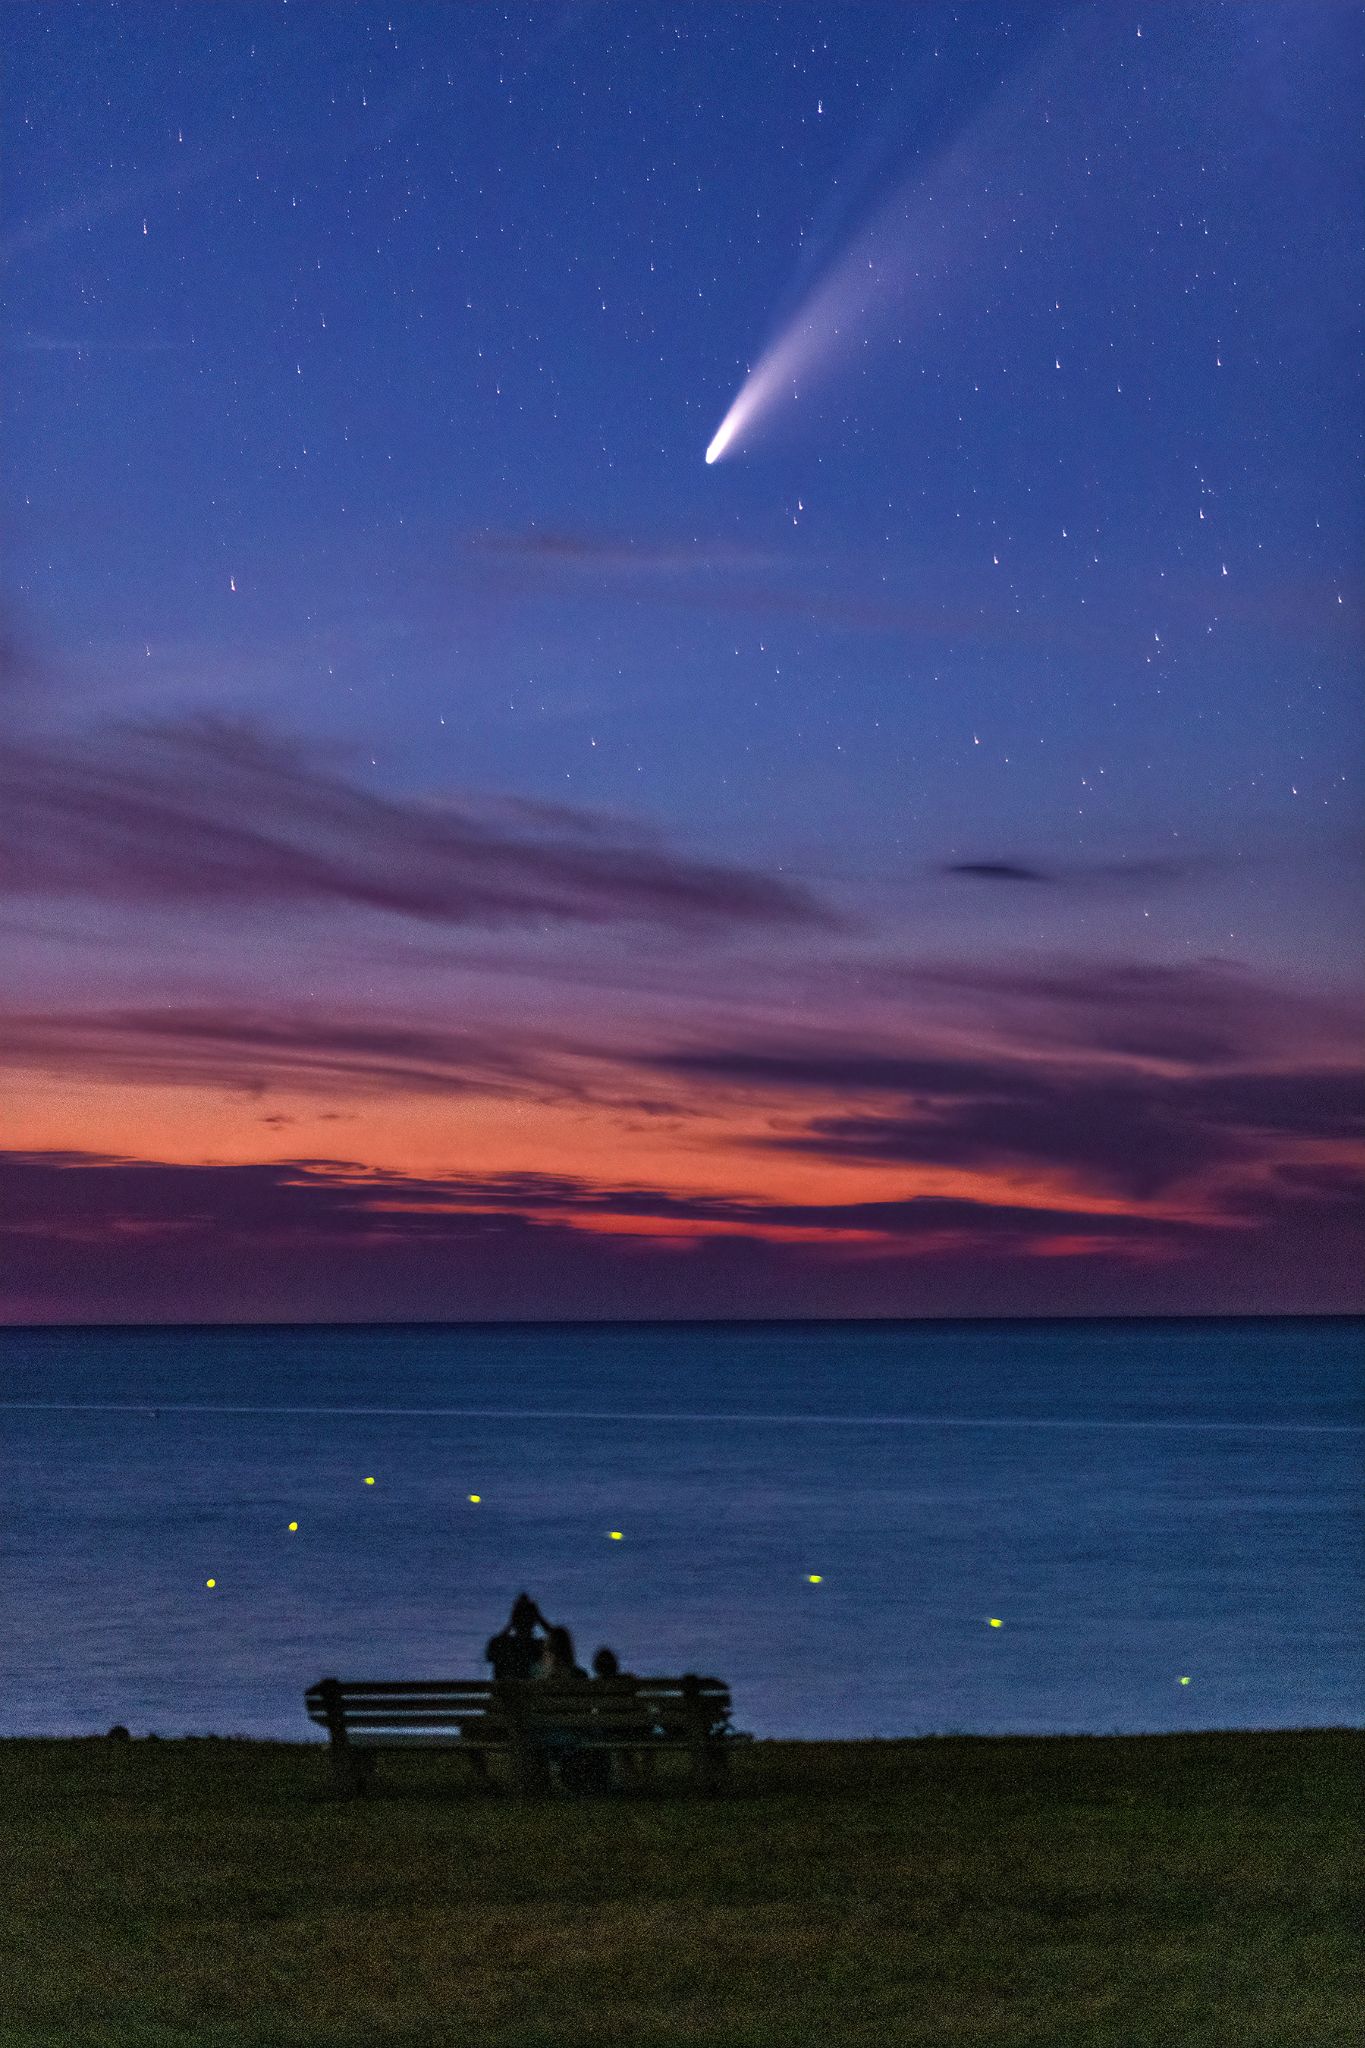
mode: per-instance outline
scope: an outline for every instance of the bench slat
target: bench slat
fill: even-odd
[[[451,1751],[492,1750],[501,1754],[507,1746],[501,1741],[452,1737],[444,1734],[402,1733],[387,1735],[362,1733],[351,1742],[350,1747],[363,1750],[372,1749],[418,1747]],[[646,1743],[614,1737],[593,1745],[598,1748],[612,1750],[688,1750],[691,1743],[669,1738]]]
[[[371,1695],[381,1697],[400,1696],[405,1694],[454,1695],[474,1698],[494,1695],[496,1682],[489,1680],[454,1680],[435,1679],[419,1681],[339,1681],[342,1696]],[[635,1692],[683,1696],[685,1689],[681,1679],[640,1677],[634,1680]],[[700,1678],[695,1689],[702,1695],[728,1691],[728,1685],[716,1679]],[[307,1699],[322,1698],[322,1688],[320,1683],[308,1689]],[[542,1681],[529,1680],[518,1682],[529,1686],[539,1685]],[[587,1681],[595,1686],[600,1681]]]
[[[362,1693],[384,1696],[397,1696],[413,1693],[433,1693],[465,1695],[475,1697],[489,1694],[493,1688],[493,1681],[432,1679],[403,1681],[352,1681],[340,1682],[343,1694]],[[308,1697],[320,1695],[321,1683],[309,1689]]]
[[[676,1686],[605,1686],[600,1679],[585,1679],[574,1686],[549,1686],[538,1679],[524,1679],[524,1691],[499,1693],[493,1686],[443,1686],[436,1678],[419,1685],[410,1682],[399,1692],[386,1686],[339,1686],[343,1700],[391,1700],[394,1706],[404,1706],[413,1700],[496,1700],[502,1698],[533,1700],[542,1694],[561,1700],[580,1694],[590,1694],[593,1700],[683,1700],[689,1697]],[[706,1701],[729,1695],[729,1686],[698,1686],[695,1697]],[[304,1697],[319,1702],[327,1698],[319,1686],[312,1686]]]
[[[404,1714],[369,1708],[344,1715],[348,1729],[418,1729],[422,1726],[510,1726],[522,1724],[532,1730],[539,1726],[610,1726],[623,1729],[660,1724],[686,1725],[686,1717],[679,1714],[654,1714],[642,1708],[603,1708],[569,1703],[564,1706],[544,1706],[513,1716],[489,1710],[486,1715],[469,1708],[425,1708]],[[719,1717],[708,1711],[708,1721]]]
[[[483,1711],[496,1703],[491,1695],[469,1696],[440,1693],[412,1694],[397,1698],[343,1692],[338,1699],[344,1711],[380,1711],[398,1713],[421,1711],[429,1707],[449,1711]],[[327,1700],[315,1697],[307,1702],[310,1708],[325,1712]]]
[[[459,1715],[490,1713],[513,1717],[558,1715],[581,1713],[664,1715],[673,1718],[687,1718],[696,1706],[713,1716],[731,1705],[727,1695],[707,1695],[692,1704],[642,1695],[601,1696],[588,1692],[539,1695],[521,1701],[452,1699],[440,1696],[392,1702],[367,1699],[344,1699],[339,1703],[344,1717],[360,1714],[384,1715],[399,1720],[431,1712]],[[326,1718],[326,1704],[318,1701],[308,1703],[308,1710],[317,1718]]]
[[[468,1726],[483,1728],[505,1728],[507,1724],[490,1716],[433,1713],[399,1717],[382,1714],[347,1715],[345,1723],[346,1730],[365,1729],[392,1729],[397,1733],[407,1729],[436,1728],[446,1727],[458,1730]]]
[[[495,1746],[448,1733],[394,1732],[384,1734],[368,1731],[362,1731],[349,1738],[349,1747],[360,1749],[399,1747],[426,1747],[448,1749],[461,1749]],[[499,1748],[506,1746],[498,1743]]]
[[[564,1702],[538,1704],[509,1712],[495,1704],[459,1706],[447,1702],[400,1711],[372,1704],[343,1708],[340,1717],[344,1725],[418,1725],[426,1722],[456,1723],[488,1720],[499,1724],[586,1721],[691,1726],[695,1714],[642,1701],[620,1704]],[[700,1717],[712,1723],[725,1720],[730,1714],[730,1702],[700,1702]],[[329,1718],[322,1710],[309,1709],[309,1718],[318,1726],[330,1726]]]

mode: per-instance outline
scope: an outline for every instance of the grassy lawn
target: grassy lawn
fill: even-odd
[[[1130,1738],[936,1739],[900,1743],[758,1744],[737,1759],[733,1795],[708,1801],[669,1783],[648,1794],[524,1805],[472,1789],[451,1757],[387,1757],[368,1801],[334,1802],[323,1748],[235,1741],[0,1742],[7,1873],[0,1886],[0,2044],[5,2048],[384,2048],[597,2048],[777,2048],[777,2044],[1023,2048],[1327,2048],[1358,2040],[1359,1848],[1365,1734],[1310,1732]]]

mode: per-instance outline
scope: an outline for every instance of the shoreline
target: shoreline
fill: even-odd
[[[952,1743],[989,1745],[1087,1743],[1135,1743],[1235,1741],[1241,1739],[1279,1739],[1297,1736],[1365,1736],[1365,1722],[1308,1723],[1264,1726],[1122,1731],[983,1732],[964,1730],[939,1730],[895,1736],[748,1736],[745,1750],[795,1749],[882,1750]],[[325,1752],[329,1746],[327,1735],[271,1736],[209,1730],[164,1734],[158,1730],[133,1730],[116,1723],[110,1729],[77,1733],[0,1733],[0,1752],[12,1746],[31,1744],[88,1744],[116,1742],[154,1742],[168,1747],[183,1744],[230,1744],[305,1753]]]
[[[585,1318],[398,1319],[274,1321],[243,1320],[229,1321],[25,1322],[0,1319],[0,1334],[136,1332],[286,1331],[581,1330],[751,1329],[772,1328],[835,1329],[845,1327],[1001,1327],[1058,1324],[1103,1326],[1191,1324],[1258,1325],[1269,1323],[1365,1323],[1365,1306],[1310,1310],[1153,1312],[1138,1314],[980,1315],[922,1316]]]

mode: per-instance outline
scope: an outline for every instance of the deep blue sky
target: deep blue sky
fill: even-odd
[[[712,1056],[838,1043],[818,1104],[782,1093],[659,1102],[626,1074],[592,1089],[591,1186],[737,1195],[772,1201],[772,1147],[815,1148],[844,1110],[883,1116],[908,1176],[893,1189],[880,1143],[860,1155],[871,1198],[968,1195],[952,1174],[1003,1171],[1015,1198],[1082,1204],[1094,1144],[962,1141],[963,1120],[1001,1128],[999,1079],[954,1075],[954,1142],[932,1157],[904,1129],[930,1098],[867,1079],[865,1060],[935,1045],[1029,1062],[1065,1041],[1067,1075],[1114,1057],[1094,1017],[1166,994],[1190,1022],[1123,1086],[1189,1082],[1195,1040],[1219,1074],[1339,1072],[1358,1044],[1360,874],[1362,11],[1346,5],[1096,7],[215,5],[9,6],[5,82],[4,516],[17,791],[31,803],[8,874],[26,1101],[18,1147],[207,1167],[318,1157],[313,1115],[360,1118],[348,1165],[451,1177],[496,1163],[498,1115],[516,1135],[505,1170],[568,1172],[570,1084],[544,1070],[546,1032],[570,1061]],[[268,1051],[344,1016],[353,1035],[477,1027],[481,1044],[528,1045],[517,1076],[460,1073],[484,1107],[433,1151],[416,1084],[381,1113],[353,1109],[393,1079]],[[865,251],[881,282],[880,317],[852,302],[820,375],[712,468],[701,457],[749,369]],[[414,902],[412,833],[436,802],[481,822],[453,859],[501,876],[539,833],[535,900]],[[1198,1170],[1254,1152],[1255,1175],[1326,1171],[1340,1120],[1247,1121],[1239,1108]],[[661,897],[645,917],[610,892],[654,858],[709,896],[704,940]],[[91,1017],[135,1002],[196,1023],[148,1048],[146,1020],[93,1047]],[[1162,1225],[1233,1198],[1175,1177]],[[253,846],[205,854],[205,817],[252,820]],[[1020,1022],[1042,985],[1066,988],[1066,1025]],[[721,1125],[684,1171],[678,1133],[714,1111]],[[67,1283],[35,1279],[15,1312],[51,1313]],[[604,862],[585,911],[576,846]],[[663,1119],[669,1142],[635,1147],[636,1117]],[[801,897],[735,910],[745,885]],[[207,1013],[230,1062],[201,1058]]]

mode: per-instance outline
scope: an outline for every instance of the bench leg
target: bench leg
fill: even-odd
[[[657,1752],[646,1743],[641,1746],[616,1752],[619,1780],[623,1787],[641,1789],[654,1783],[657,1761]]]
[[[345,1740],[337,1741],[334,1736],[331,1746],[331,1760],[334,1786],[340,1797],[347,1798],[358,1796],[363,1790],[364,1768],[358,1753],[351,1750]]]
[[[538,1797],[547,1795],[551,1789],[549,1762],[543,1750],[536,1744],[528,1742],[513,1742],[510,1746],[510,1760],[513,1788],[518,1797]]]
[[[705,1793],[714,1793],[721,1790],[727,1761],[723,1748],[719,1745],[704,1740],[697,1743],[693,1748],[694,1770],[694,1781],[698,1790]]]

